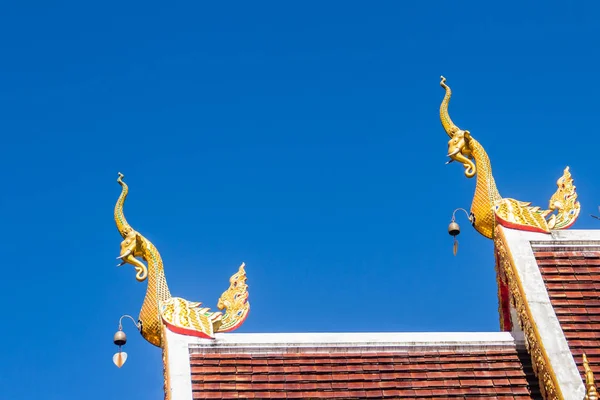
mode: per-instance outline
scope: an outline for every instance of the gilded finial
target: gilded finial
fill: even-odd
[[[593,373],[590,367],[586,354],[584,352],[583,357],[583,363],[585,374],[585,381],[586,391],[585,400],[598,400],[599,398],[597,390],[595,386],[594,377]]]
[[[221,312],[213,312],[202,306],[200,302],[193,302],[180,298],[171,296],[167,283],[162,258],[157,248],[138,231],[132,228],[127,221],[124,214],[124,206],[129,190],[123,179],[124,175],[119,172],[117,181],[121,187],[121,193],[116,203],[114,213],[117,228],[122,237],[120,254],[117,258],[122,261],[119,266],[129,264],[135,267],[137,281],[147,281],[147,290],[139,316],[141,334],[149,342],[159,347],[164,346],[163,327],[180,334],[209,338],[214,338],[215,333],[231,331],[239,327],[247,317],[249,310],[248,294],[244,264],[239,267],[238,272],[231,277],[229,289],[225,291],[219,300],[218,306]],[[115,362],[122,365],[123,354],[119,353]]]
[[[488,238],[493,238],[495,228],[497,224],[514,229],[547,233],[551,230],[568,229],[576,220],[580,211],[580,205],[578,201],[573,180],[568,167],[564,171],[562,176],[557,182],[557,189],[550,200],[548,209],[532,206],[527,202],[520,201],[509,198],[502,198],[499,193],[492,173],[491,162],[484,148],[471,134],[468,130],[461,129],[452,122],[448,112],[449,103],[452,93],[450,88],[446,83],[446,78],[441,76],[440,86],[445,89],[445,94],[440,106],[440,117],[443,128],[450,138],[448,142],[447,163],[456,162],[463,165],[465,176],[469,178],[476,177],[476,187],[469,216],[472,224],[479,233]]]

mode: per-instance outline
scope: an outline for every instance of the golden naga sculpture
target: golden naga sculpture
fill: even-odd
[[[117,201],[114,212],[117,228],[123,239],[119,258],[122,262],[118,265],[130,264],[134,266],[136,271],[136,279],[141,282],[147,280],[148,284],[146,293],[139,317],[141,334],[149,342],[159,347],[163,346],[162,332],[163,324],[170,330],[177,333],[205,338],[214,338],[214,333],[231,331],[239,327],[245,320],[249,312],[248,292],[246,282],[246,276],[243,262],[238,271],[230,279],[230,287],[223,293],[218,302],[218,309],[226,310],[224,314],[220,312],[212,312],[207,308],[201,307],[201,303],[187,300],[171,296],[166,280],[161,256],[155,246],[146,238],[132,228],[125,218],[123,211],[124,202],[128,194],[128,187],[122,179],[123,175],[119,173],[118,183],[122,186],[122,191]],[[143,258],[147,265],[136,258]]]
[[[456,161],[462,164],[465,169],[465,175],[469,178],[476,176],[476,183],[475,194],[472,202],[470,220],[476,230],[485,237],[492,238],[496,223],[514,229],[548,233],[552,230],[565,229],[570,227],[576,220],[580,212],[580,204],[577,200],[577,196],[569,168],[565,168],[563,175],[557,182],[558,189],[551,198],[549,202],[549,209],[531,206],[529,202],[524,202],[500,196],[493,177],[490,160],[482,145],[473,138],[468,130],[463,130],[456,126],[451,119],[448,112],[448,107],[452,92],[449,86],[445,83],[446,79],[442,75],[440,84],[445,90],[445,95],[440,107],[440,118],[444,129],[450,138],[448,145],[448,151],[449,163]]]
[[[599,398],[597,390],[595,386],[595,382],[593,373],[590,367],[586,354],[583,354],[583,363],[585,374],[585,380],[586,394],[584,398],[586,400],[598,400]]]

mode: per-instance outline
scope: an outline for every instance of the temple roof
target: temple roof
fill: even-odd
[[[246,398],[332,398],[355,399],[375,398],[448,399],[466,398],[497,399],[552,399],[581,400],[585,394],[583,353],[587,354],[589,366],[596,375],[600,375],[600,298],[596,295],[600,285],[600,231],[570,231],[548,234],[520,231],[499,227],[495,239],[499,276],[501,315],[509,320],[502,324],[508,332],[462,333],[220,333],[213,340],[183,335],[167,330],[166,366],[167,388],[171,400]]]
[[[341,398],[345,399],[384,398],[438,399],[449,398],[480,398],[541,399],[539,388],[524,346],[507,333],[318,333],[282,334],[219,334],[214,342],[182,336],[169,332],[169,358],[181,356],[180,366],[185,362],[189,369],[182,374],[178,382],[170,382],[175,395],[175,385],[193,395],[192,399],[223,398]]]
[[[564,231],[576,221],[581,209],[569,167],[565,168],[545,209],[514,199],[501,197],[492,174],[490,160],[484,148],[470,133],[454,124],[447,111],[452,91],[443,76],[440,83],[446,92],[440,107],[440,119],[448,137],[448,158],[462,165],[467,178],[478,177],[470,213],[461,207],[454,211],[448,232],[455,237],[454,252],[456,256],[459,226],[455,219],[456,210],[464,211],[473,227],[483,236],[494,240],[500,319],[501,333],[372,333],[224,334],[238,328],[247,317],[250,308],[244,264],[230,280],[230,286],[218,301],[218,307],[226,312],[212,312],[198,303],[170,296],[158,249],[126,222],[122,208],[129,190],[119,174],[122,191],[115,207],[115,220],[123,239],[119,259],[136,267],[138,281],[148,278],[148,292],[140,313],[141,333],[149,342],[163,349],[166,400],[187,400],[213,398],[342,398],[347,399],[382,398],[441,399],[472,398],[569,400],[598,399],[592,372],[600,373],[600,351],[596,348],[600,337],[600,299],[596,294],[600,286],[600,231]],[[149,265],[144,265],[135,257],[142,257]]]

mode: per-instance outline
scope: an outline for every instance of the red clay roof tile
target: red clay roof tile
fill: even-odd
[[[579,369],[583,375],[582,353],[585,352],[588,356],[591,367],[595,375],[600,375],[600,352],[598,345],[600,338],[600,297],[598,293],[600,286],[600,251],[565,251],[558,248],[550,250],[546,249],[542,251],[534,249],[534,253],[548,292],[552,304]]]
[[[221,398],[261,398],[265,399],[306,398],[380,399],[403,398],[438,399],[464,397],[486,399],[540,399],[536,380],[531,369],[528,355],[519,354],[516,348],[507,347],[499,350],[480,349],[442,350],[431,349],[384,353],[336,353],[326,354],[292,353],[252,355],[236,354],[194,354],[190,355],[194,399]],[[213,367],[216,360],[220,361],[218,367]]]

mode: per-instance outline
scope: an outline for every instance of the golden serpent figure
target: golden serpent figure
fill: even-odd
[[[473,138],[468,130],[463,130],[454,124],[449,115],[448,108],[452,93],[450,87],[446,84],[446,80],[442,75],[440,84],[446,91],[440,107],[440,117],[442,125],[449,137],[448,150],[449,163],[456,161],[462,164],[465,169],[465,174],[469,179],[477,175],[475,193],[471,208],[471,221],[474,227],[479,233],[488,238],[492,238],[496,223],[516,229],[548,233],[552,229],[566,229],[574,223],[580,213],[580,207],[568,166],[564,171],[563,175],[557,182],[558,188],[550,200],[549,209],[540,209],[540,207],[533,207],[529,203],[501,197],[496,186],[492,173],[490,160],[482,145]],[[558,214],[550,214],[555,210]]]
[[[232,276],[230,287],[222,295],[218,303],[219,309],[227,309],[224,315],[220,312],[212,312],[207,308],[201,307],[201,303],[189,301],[171,296],[166,280],[161,256],[155,246],[147,239],[129,225],[123,213],[123,208],[128,192],[128,187],[123,180],[123,175],[119,173],[118,183],[122,186],[122,191],[115,206],[114,215],[117,228],[123,239],[120,253],[121,265],[130,264],[134,266],[136,271],[136,279],[141,282],[147,280],[148,284],[146,293],[139,316],[142,336],[149,342],[159,347],[163,347],[163,340],[162,336],[163,324],[170,330],[177,333],[207,338],[213,338],[215,332],[224,332],[233,330],[239,327],[248,315],[249,307],[245,270],[243,263],[236,274]],[[136,257],[142,258],[148,265],[140,261]]]

